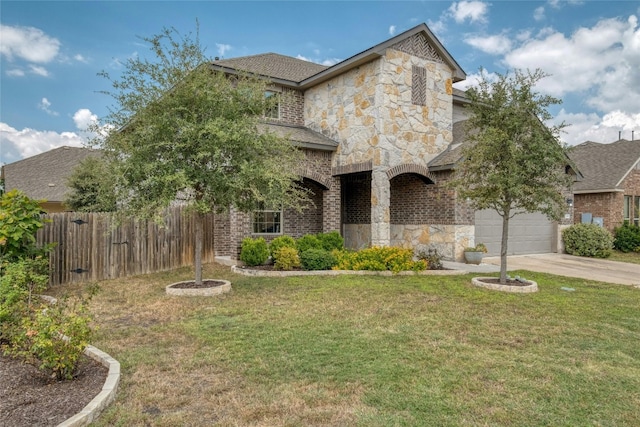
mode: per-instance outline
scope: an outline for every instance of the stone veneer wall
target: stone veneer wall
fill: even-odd
[[[344,168],[355,164],[372,162],[371,207],[371,245],[391,245],[390,212],[390,183],[385,171],[395,166],[408,163],[427,166],[428,162],[445,149],[452,140],[452,70],[439,59],[416,56],[390,47],[382,57],[334,78],[316,87],[307,90],[305,94],[305,125],[341,143],[333,161],[334,168]],[[427,101],[425,106],[412,104],[412,66],[419,66],[427,69]]]

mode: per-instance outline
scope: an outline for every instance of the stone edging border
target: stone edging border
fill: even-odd
[[[167,295],[178,296],[213,296],[228,292],[231,290],[231,283],[228,281],[220,279],[203,279],[203,281],[211,281],[222,282],[222,285],[202,288],[175,288],[176,285],[193,282],[193,280],[179,282],[168,285],[165,288]]]
[[[75,427],[86,426],[95,421],[102,411],[115,399],[120,377],[120,363],[108,354],[91,345],[84,350],[85,355],[100,363],[104,366],[108,368],[108,373],[101,392],[78,413],[72,417],[61,423],[56,427]]]
[[[57,427],[84,427],[95,421],[100,414],[115,398],[120,378],[120,363],[108,354],[97,348],[89,344],[84,350],[84,354],[99,363],[108,368],[107,376],[101,391],[77,414],[57,425]],[[51,304],[57,304],[57,299],[47,295],[40,295],[40,298]],[[69,340],[69,338],[64,335],[60,338]]]
[[[530,283],[530,285],[522,286],[516,286],[502,285],[482,282],[482,279],[495,279],[495,277],[476,277],[472,279],[472,284],[476,286],[481,287],[492,290],[514,293],[532,293],[538,291],[538,284],[534,281],[528,280]]]
[[[299,271],[278,271],[256,270],[246,269],[234,265],[230,267],[232,272],[247,276],[262,277],[281,277],[304,276],[316,276],[320,275],[325,276],[352,275],[400,276],[415,275],[422,275],[426,276],[439,275],[463,275],[469,273],[464,270],[427,270],[418,272],[408,271],[404,271],[397,273],[389,271],[340,270]]]

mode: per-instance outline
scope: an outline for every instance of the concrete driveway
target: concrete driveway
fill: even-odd
[[[593,258],[579,257],[564,254],[550,253],[546,254],[516,255],[508,256],[507,261],[508,271],[519,270],[526,270],[553,274],[619,284],[640,286],[640,264],[633,264]],[[482,264],[500,265],[500,257],[485,257]]]

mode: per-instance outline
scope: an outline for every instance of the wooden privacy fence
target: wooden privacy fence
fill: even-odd
[[[164,225],[160,226],[153,221],[132,219],[125,220],[115,229],[113,215],[106,213],[77,213],[71,212],[47,214],[42,217],[50,220],[37,234],[37,244],[56,243],[50,257],[50,284],[54,285],[103,280],[161,271],[194,264],[195,232],[195,214],[188,212],[181,206],[166,210],[164,217]],[[213,242],[214,228],[214,215],[205,215],[202,262],[213,262],[215,257]]]

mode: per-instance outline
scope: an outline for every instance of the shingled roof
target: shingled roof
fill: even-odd
[[[304,148],[309,148],[327,151],[335,151],[339,143],[321,134],[303,126],[281,124],[279,123],[263,123],[258,126],[261,131],[267,131],[272,132],[281,137],[287,138],[290,141],[295,145]]]
[[[274,53],[267,53],[255,55],[213,61],[212,64],[220,67],[252,73],[272,78],[299,82],[320,72],[329,67],[296,58]]]
[[[584,176],[583,180],[574,184],[574,193],[602,192],[622,190],[621,183],[640,160],[640,140],[631,141],[622,139],[613,143],[605,144],[588,141],[572,148],[569,152],[569,156]]]
[[[66,182],[73,169],[84,159],[90,156],[101,156],[101,151],[85,148],[64,146],[3,166],[3,172],[6,190],[19,189],[29,197],[38,200],[46,200],[50,202],[63,202],[68,189]]]

